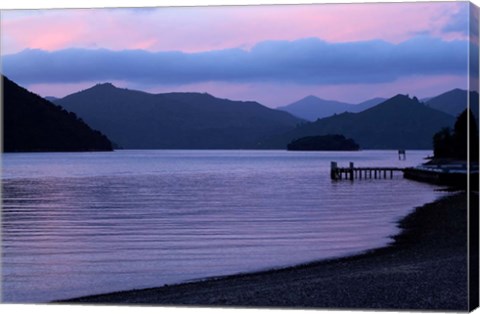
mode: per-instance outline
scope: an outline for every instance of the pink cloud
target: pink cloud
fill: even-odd
[[[263,40],[292,40],[308,37],[317,37],[330,42],[346,42],[378,39],[398,43],[418,34],[426,33],[448,39],[458,39],[463,35],[455,33],[445,34],[442,30],[465,3],[445,2],[432,3],[391,3],[251,6],[229,7],[212,7],[162,8],[145,10],[119,9],[47,10],[15,12],[7,11],[3,13],[1,25],[4,43],[2,54],[12,53],[28,48],[37,48],[51,51],[71,47],[98,47],[115,50],[132,49],[145,49],[154,51],[177,50],[192,52],[239,47],[248,48]]]
[[[32,11],[30,16],[22,12],[17,19],[14,11],[10,18],[10,12],[6,12],[1,16],[3,17],[1,25],[2,31],[2,39],[5,39],[12,44],[2,48],[3,54],[18,50],[22,50],[28,48],[35,49],[56,50],[74,46],[79,43],[83,42],[78,40],[84,38],[86,26],[82,19],[86,10],[76,10],[74,14],[65,14],[58,10],[49,10],[45,11]]]
[[[461,5],[457,3],[391,3],[389,4],[331,4],[316,6],[301,5],[297,6],[282,6],[274,10],[270,7],[264,7],[249,13],[250,19],[255,23],[246,23],[240,32],[254,34],[256,42],[268,39],[282,39],[291,40],[300,36],[307,37],[317,37],[330,42],[347,42],[379,39],[396,43],[404,41],[418,34],[427,32],[438,36],[442,35],[441,28],[450,21],[451,15],[456,13]],[[238,25],[230,23],[222,31],[236,32],[233,28]],[[237,10],[238,21],[242,21],[247,14]]]
[[[467,39],[461,32],[444,32],[445,26],[452,22],[453,16],[462,10],[469,3],[455,2],[391,3],[257,6],[165,8],[143,10],[119,9],[47,10],[25,11],[3,11],[0,25],[2,44],[1,51],[3,55],[20,51],[26,48],[36,48],[50,51],[74,47],[81,48],[104,48],[113,50],[140,49],[155,51],[166,51],[179,50],[187,52],[207,51],[237,47],[247,49],[262,41],[269,40],[295,40],[300,38],[315,37],[331,42],[346,42],[372,40],[381,40],[398,43],[420,34],[427,34],[448,40]],[[367,84],[303,86],[292,84],[263,84],[204,83],[175,86],[163,86],[147,87],[125,82],[112,82],[118,86],[155,92],[188,91],[208,92],[216,96],[240,100],[256,100],[271,107],[285,105],[311,94],[321,97],[354,103],[375,97],[389,97],[398,93],[407,93],[421,97],[428,97],[456,87],[466,88],[466,78],[453,76],[407,77],[394,82],[371,85]],[[35,84],[27,87],[43,96],[53,95],[59,97],[90,87],[98,82],[86,82],[77,84]]]

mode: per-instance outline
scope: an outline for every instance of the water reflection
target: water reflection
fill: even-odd
[[[12,160],[7,163],[9,174],[3,181],[2,253],[4,302],[25,302],[44,301],[119,290],[149,287],[198,278],[283,266],[353,253],[387,244],[396,228],[394,222],[416,206],[432,200],[436,195],[430,186],[397,178],[393,180],[331,183],[328,176],[329,155],[291,154],[284,152],[133,152],[125,151],[111,157],[110,164],[105,163],[105,155],[92,153],[77,159],[75,154],[53,155],[48,162],[39,154]],[[362,155],[363,162],[389,162],[385,152]],[[21,164],[36,165],[37,173],[29,178]],[[72,159],[79,163],[76,172],[64,176],[72,166]],[[53,163],[64,168],[59,173],[48,166]]]

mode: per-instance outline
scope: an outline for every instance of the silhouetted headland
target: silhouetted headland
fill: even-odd
[[[108,138],[98,131],[92,129],[74,113],[68,112],[62,108],[21,87],[6,77],[2,76],[3,90],[4,97],[3,102],[4,140],[3,152],[43,152],[66,151],[112,151],[112,144]]]
[[[404,174],[406,178],[442,185],[466,189],[468,186],[472,189],[478,191],[479,159],[479,145],[478,128],[474,118],[474,115],[470,109],[465,109],[457,118],[453,131],[449,128],[443,128],[433,136],[434,150],[434,154],[431,160],[417,167],[405,169]],[[467,176],[470,176],[470,185],[468,185]]]

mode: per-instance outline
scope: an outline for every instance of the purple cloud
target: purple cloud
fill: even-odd
[[[39,50],[27,50],[3,57],[3,73],[22,84],[57,83],[76,83],[84,81],[104,81],[115,80],[128,81],[146,84],[176,85],[206,82],[226,82],[230,83],[267,82],[326,85],[383,83],[391,82],[403,77],[437,75],[466,75],[469,44],[467,41],[446,41],[436,38],[424,36],[415,38],[398,44],[394,44],[381,41],[365,41],[346,43],[330,43],[314,38],[291,41],[265,41],[254,46],[251,50],[229,49],[195,53],[171,52],[151,52],[140,50],[113,51],[109,50],[68,49],[50,52]]]

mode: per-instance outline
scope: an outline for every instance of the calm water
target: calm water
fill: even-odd
[[[2,268],[3,302],[40,302],[129,289],[151,287],[208,277],[279,267],[352,254],[388,244],[392,235],[398,233],[395,222],[418,206],[436,199],[440,194],[430,185],[405,180],[399,175],[393,179],[332,182],[329,177],[330,161],[334,160],[345,166],[352,160],[359,166],[402,166],[417,165],[430,151],[407,151],[407,161],[398,161],[396,151],[324,152],[249,151],[118,151],[109,153],[67,153],[3,154]]]

